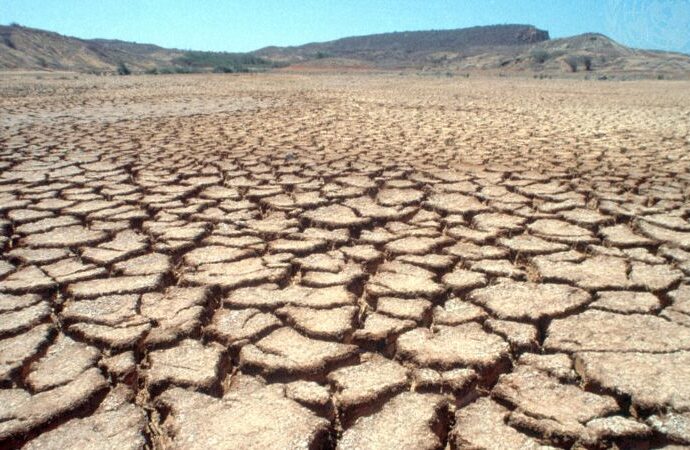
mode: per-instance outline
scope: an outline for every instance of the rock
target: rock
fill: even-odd
[[[381,189],[377,195],[377,201],[384,206],[394,206],[414,204],[422,200],[424,196],[424,192],[414,189],[404,189],[389,188],[385,189]]]
[[[476,227],[481,230],[505,230],[514,232],[522,230],[526,220],[525,218],[503,213],[484,213],[474,216],[472,219]]]
[[[633,247],[648,246],[653,244],[655,242],[643,236],[636,234],[628,225],[623,224],[600,228],[600,232],[605,238],[605,242],[617,247]]]
[[[378,272],[371,278],[367,284],[366,289],[369,294],[376,297],[391,296],[409,298],[419,297],[432,298],[444,293],[444,288],[433,280],[433,273],[417,267],[401,263],[390,263],[380,266]]]
[[[425,328],[417,328],[403,334],[398,338],[396,348],[396,357],[405,360],[409,360],[418,366],[442,369],[460,368],[469,366],[484,369],[496,366],[508,356],[509,345],[499,337],[485,332],[478,323],[468,323],[454,327],[439,327],[435,333]]]
[[[204,264],[226,262],[230,262],[246,258],[254,255],[255,252],[251,249],[244,249],[214,245],[209,246],[199,247],[187,252],[184,256],[184,262],[189,265],[194,266],[198,266]]]
[[[593,243],[597,240],[588,229],[562,221],[554,219],[539,219],[528,225],[528,229],[533,233],[548,240],[552,240],[558,242],[568,244],[578,244]]]
[[[637,248],[628,248],[622,250],[623,254],[632,260],[644,263],[657,265],[667,263],[666,259],[660,256],[655,255],[645,248],[635,247]]]
[[[87,450],[108,449],[137,450],[145,448],[146,441],[144,434],[147,419],[144,410],[128,402],[110,410],[98,411],[92,415],[84,418],[76,418],[40,435],[28,443],[24,448],[28,450],[35,450],[51,448],[70,450]]]
[[[317,253],[294,259],[294,262],[299,265],[302,270],[323,271],[333,273],[337,273],[344,268],[345,264],[342,254],[332,253]]]
[[[412,320],[418,322],[423,321],[430,312],[432,304],[428,300],[420,299],[403,299],[392,297],[381,297],[377,299],[376,312],[395,318],[405,320]]]
[[[68,258],[43,267],[43,270],[56,281],[61,284],[69,283],[91,279],[108,275],[104,268],[91,264],[83,263],[79,258]]]
[[[581,352],[576,354],[576,370],[587,384],[594,384],[615,393],[631,396],[633,405],[643,410],[656,410],[667,407],[679,412],[690,411],[690,351],[678,351],[670,353],[609,352],[605,353],[595,352]]]
[[[145,334],[150,330],[151,324],[147,323],[140,325],[135,325],[113,326],[89,323],[79,323],[69,326],[68,330],[84,340],[94,345],[108,347],[115,350],[119,350],[136,347]]]
[[[422,394],[410,392],[404,392],[390,400],[378,411],[370,415],[357,419],[353,426],[343,432],[342,439],[338,442],[337,449],[342,450],[354,449],[361,450],[391,448],[389,449],[430,450],[440,448],[445,437],[443,429],[445,412],[447,405],[443,397],[433,394]]]
[[[481,308],[469,302],[462,300],[457,297],[452,297],[441,306],[436,306],[433,310],[433,321],[434,325],[446,325],[453,326],[472,321],[479,322],[483,321],[487,316],[486,312]]]
[[[425,203],[428,207],[448,213],[464,214],[469,213],[478,213],[490,210],[489,208],[474,197],[464,195],[456,193],[438,193],[430,196]]]
[[[634,313],[649,313],[662,307],[659,300],[655,295],[645,292],[623,291],[600,291],[597,296],[597,300],[589,305],[593,308],[600,309],[612,312],[627,314]]]
[[[641,220],[648,223],[665,228],[681,231],[690,231],[690,223],[686,220],[679,216],[668,214],[655,214],[642,217]]]
[[[430,270],[444,270],[450,268],[456,259],[449,255],[429,254],[425,255],[402,255],[396,258],[397,261],[418,266]]]
[[[146,371],[146,378],[151,388],[155,390],[172,385],[184,387],[192,387],[196,389],[211,390],[219,381],[218,377],[223,355],[220,346],[216,345],[205,346],[195,340],[187,339],[182,341],[175,347],[149,352],[150,369]]]
[[[338,407],[342,410],[343,416],[342,420],[348,422],[352,420],[354,415],[361,415],[354,409],[370,409],[382,399],[395,393],[402,391],[408,384],[407,370],[396,362],[388,360],[376,354],[364,354],[360,364],[341,368],[329,373],[328,379],[335,389],[335,401]]]
[[[647,421],[650,426],[657,432],[667,437],[672,441],[684,444],[690,444],[690,413],[685,413],[681,414],[670,412],[670,413],[654,415],[649,417]]]
[[[124,275],[141,275],[162,274],[168,272],[171,267],[170,257],[168,255],[153,252],[119,262],[113,265],[113,269],[118,273]]]
[[[572,382],[576,380],[576,374],[573,367],[573,363],[569,355],[561,353],[547,354],[523,353],[518,360],[518,364],[529,366],[535,369],[541,370],[550,375],[564,381]]]
[[[128,351],[111,356],[102,358],[99,364],[99,366],[103,368],[115,379],[124,379],[136,371],[136,361],[134,357],[134,353],[132,351]]]
[[[49,344],[49,341],[55,330],[53,324],[41,324],[17,336],[0,340],[0,381],[6,381],[10,380],[13,374],[21,369],[25,363],[35,358],[38,353]]]
[[[19,247],[7,252],[7,257],[16,258],[26,264],[49,264],[68,257],[70,253],[67,249],[55,248],[41,248],[35,249],[31,248]]]
[[[309,449],[324,447],[327,439],[329,426],[328,421],[315,415],[310,411],[296,402],[284,397],[279,391],[265,386],[251,392],[229,393],[219,399],[200,393],[192,392],[178,388],[169,389],[161,394],[156,401],[157,405],[170,413],[162,426],[171,439],[171,445],[178,448],[197,449],[234,449],[277,450],[297,448]]]
[[[182,276],[183,280],[195,285],[201,285],[218,286],[224,289],[232,289],[258,283],[272,283],[280,281],[287,277],[289,270],[289,264],[283,263],[270,263],[266,262],[261,258],[249,258],[233,262],[221,263],[203,264],[193,271],[185,272]]]
[[[590,442],[597,443],[609,439],[620,439],[624,438],[628,439],[643,438],[651,435],[651,429],[646,425],[631,419],[619,416],[612,416],[601,418],[593,419],[586,424],[588,437],[587,438]]]
[[[526,234],[522,234],[509,238],[499,238],[498,241],[502,246],[509,248],[512,252],[521,253],[527,255],[533,255],[546,254],[564,251],[569,248],[566,244],[551,242],[536,236]]]
[[[470,261],[486,259],[498,259],[507,257],[509,253],[507,249],[489,245],[480,246],[469,242],[459,242],[459,243],[443,249],[444,253]]]
[[[594,226],[608,222],[612,220],[612,217],[604,215],[595,210],[593,210],[582,208],[577,208],[570,210],[561,212],[560,215],[565,219],[578,225],[587,226]]]
[[[298,330],[311,337],[341,341],[347,335],[353,331],[355,317],[358,310],[355,306],[351,306],[329,309],[321,309],[319,310],[305,307],[293,306],[286,306],[275,310],[277,316],[285,318],[288,323]]]
[[[690,349],[690,329],[655,316],[639,314],[631,314],[627,315],[595,310],[591,310],[562,319],[551,321],[544,344],[544,349],[568,352],[589,351],[621,351],[664,352]]]
[[[15,311],[24,309],[28,307],[36,304],[41,301],[41,297],[34,294],[28,294],[19,296],[8,294],[0,294],[0,313]]]
[[[415,327],[415,322],[408,320],[403,320],[390,317],[378,313],[374,313],[367,316],[362,327],[356,330],[353,335],[353,340],[363,343],[367,343],[375,345],[392,341],[400,334]]]
[[[95,298],[95,297],[119,294],[140,293],[152,291],[158,288],[162,281],[162,277],[158,274],[153,275],[131,276],[126,276],[114,277],[77,282],[69,285],[67,289],[68,293],[76,298]]]
[[[343,227],[357,227],[367,223],[372,219],[365,217],[360,217],[356,216],[352,209],[345,206],[335,204],[328,206],[324,206],[304,213],[303,216],[316,224],[334,228]]]
[[[502,450],[507,448],[522,449],[534,449],[547,448],[541,446],[539,442],[507,425],[506,421],[510,411],[487,397],[482,397],[473,403],[455,411],[455,424],[450,433],[451,448],[459,450],[470,449]]]
[[[331,398],[329,389],[314,382],[308,381],[295,381],[285,385],[285,396],[320,414],[327,414],[330,412]]]
[[[642,233],[651,238],[686,250],[690,250],[690,232],[676,231],[654,225],[643,221],[639,223],[639,228]]]
[[[0,389],[0,404],[4,405],[0,413],[0,441],[27,433],[68,412],[76,410],[86,404],[97,394],[108,388],[107,381],[103,378],[98,369],[93,368],[85,371],[71,382],[59,387],[33,395],[21,389]]]
[[[538,330],[534,325],[523,323],[503,320],[489,319],[484,322],[488,330],[504,338],[511,346],[514,351],[523,351],[538,348]]]
[[[207,292],[205,288],[190,288],[172,287],[161,293],[148,293],[141,296],[140,313],[157,325],[149,331],[144,341],[145,345],[158,345],[173,342],[191,334],[200,327],[207,300]]]
[[[269,250],[274,253],[279,253],[284,252],[299,255],[304,255],[322,250],[327,246],[327,242],[323,240],[302,240],[300,235],[300,239],[280,239],[274,240],[269,243]]]
[[[476,395],[475,389],[478,376],[475,370],[471,369],[453,369],[439,372],[429,368],[417,368],[412,371],[413,385],[413,390],[419,392],[434,391],[442,393],[451,393],[456,396],[456,399],[462,396],[458,401],[462,401],[469,397]]]
[[[591,299],[590,295],[584,290],[560,284],[521,282],[506,280],[487,287],[473,290],[469,295],[470,300],[485,307],[493,314],[500,319],[518,320],[536,322],[546,318],[560,316],[576,310],[587,304]]]
[[[359,265],[351,263],[348,263],[344,268],[337,273],[333,273],[313,271],[306,272],[301,281],[305,286],[316,287],[329,287],[341,285],[343,286],[347,286],[364,277],[365,273]]]
[[[27,330],[42,322],[47,320],[52,311],[47,302],[40,302],[21,309],[0,313],[0,337],[16,334]]]
[[[272,314],[268,313],[264,313],[257,309],[252,308],[239,310],[232,310],[221,308],[215,313],[211,322],[206,328],[206,332],[213,337],[228,346],[244,345],[248,341],[252,341],[264,336],[269,332],[281,326],[281,322]]]
[[[107,239],[107,234],[102,231],[98,231],[90,230],[80,225],[74,225],[54,229],[47,232],[30,234],[21,241],[27,246],[32,247],[75,247],[96,244]]]
[[[490,275],[500,277],[507,277],[521,279],[525,277],[525,272],[509,261],[504,259],[488,259],[486,260],[481,260],[474,262],[470,265],[471,269],[479,272],[483,272]]]
[[[40,359],[31,365],[29,372],[26,378],[26,384],[35,392],[41,392],[71,382],[82,373],[95,365],[100,357],[100,353],[97,349],[75,341],[61,334],[56,341]]]
[[[329,367],[344,361],[354,356],[357,351],[357,346],[317,340],[305,337],[290,328],[284,327],[274,331],[254,344],[249,344],[242,347],[239,355],[241,369],[254,369],[268,376],[276,374],[291,375],[316,375],[322,373]]]
[[[135,231],[127,229],[118,233],[113,240],[102,243],[96,247],[86,248],[82,250],[82,257],[86,260],[102,265],[112,264],[118,262],[145,250],[147,246],[147,240],[145,236]]]
[[[602,256],[588,258],[582,262],[552,261],[537,257],[533,260],[544,281],[554,281],[571,283],[583,289],[592,290],[623,289],[627,289],[633,286],[627,275],[627,265],[623,259]]]
[[[541,371],[525,366],[519,366],[512,373],[501,375],[492,392],[493,397],[509,403],[517,409],[510,417],[525,426],[546,435],[562,436],[569,439],[576,439],[587,436],[584,424],[593,419],[605,416],[618,411],[618,405],[612,397],[598,395],[584,391],[573,385],[565,384]]]
[[[353,294],[349,292],[342,286],[337,286],[322,288],[315,288],[296,285],[291,285],[283,289],[277,289],[273,286],[237,289],[231,293],[229,297],[224,300],[224,304],[233,307],[239,307],[243,308],[252,307],[269,308],[273,309],[288,305],[315,308],[319,309],[353,305],[356,300]]]
[[[683,272],[667,265],[652,265],[634,262],[631,269],[630,276],[631,282],[649,291],[656,292],[666,290],[683,278]]]
[[[10,293],[21,294],[44,291],[56,287],[57,283],[42,270],[35,266],[27,266],[12,273],[0,281],[0,293],[5,292]]]
[[[64,306],[60,315],[63,321],[67,323],[71,323],[76,321],[94,323],[112,326],[133,326],[137,325],[148,324],[148,319],[140,315],[137,310],[139,309],[139,295],[109,295],[91,299],[68,301]]]
[[[476,288],[484,286],[487,284],[487,276],[481,273],[462,269],[457,267],[452,271],[443,276],[442,280],[445,285],[456,291],[462,291]]]
[[[419,237],[411,236],[389,242],[384,247],[387,251],[393,254],[405,254],[422,255],[431,253],[439,246],[454,242],[446,238]]]

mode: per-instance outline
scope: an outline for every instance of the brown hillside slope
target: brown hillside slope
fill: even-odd
[[[0,69],[67,70],[82,72],[97,71],[114,71],[119,63],[124,63],[133,70],[143,70],[167,64],[173,59],[182,55],[180,51],[166,49],[152,45],[102,40],[85,40],[47,31],[19,26],[0,26]]]

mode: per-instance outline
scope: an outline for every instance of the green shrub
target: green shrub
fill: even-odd
[[[592,61],[591,57],[587,56],[582,56],[580,59],[586,71],[591,71],[592,69]]]
[[[117,74],[123,76],[130,75],[131,73],[130,69],[128,68],[124,62],[120,62],[117,67]]]
[[[545,62],[549,59],[550,55],[547,51],[543,50],[536,50],[531,53],[531,57],[534,62],[539,64],[543,64]]]
[[[564,59],[564,61],[572,73],[573,72],[577,72],[578,66],[578,58],[574,56],[569,56]]]

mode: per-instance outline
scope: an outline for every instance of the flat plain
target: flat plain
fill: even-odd
[[[447,77],[407,74],[290,74],[98,77],[14,74],[0,78],[0,447],[17,448],[444,449],[569,448],[689,448],[690,435],[690,82],[551,80]]]

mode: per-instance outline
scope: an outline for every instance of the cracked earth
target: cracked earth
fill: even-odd
[[[678,82],[583,83],[579,81],[475,80],[383,75],[334,76],[262,75],[51,79],[6,76],[0,82],[0,448],[175,448],[336,449],[687,448],[690,438],[690,85]]]

